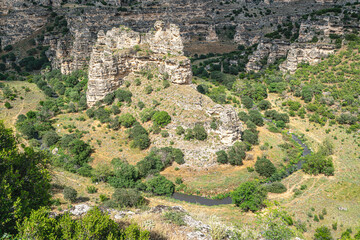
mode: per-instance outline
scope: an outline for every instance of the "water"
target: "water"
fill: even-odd
[[[203,197],[191,195],[189,195],[181,193],[177,193],[175,192],[172,196],[172,198],[182,201],[208,206],[222,205],[225,204],[232,204],[232,200],[231,197],[229,197],[219,200],[210,199]],[[303,143],[295,134],[290,134],[292,135],[292,139],[298,143],[303,147],[303,151],[302,156],[305,156],[311,154],[311,150],[308,147],[308,146]],[[297,170],[301,169],[304,162],[305,161],[299,161],[297,164]]]

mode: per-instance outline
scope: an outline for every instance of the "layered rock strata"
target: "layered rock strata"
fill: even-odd
[[[180,35],[180,30],[176,25],[170,24],[166,29],[163,22],[159,21],[154,24],[154,31],[143,34],[134,31],[126,27],[114,28],[106,33],[101,30],[98,34],[98,38],[92,50],[89,67],[89,77],[87,95],[87,101],[89,106],[102,99],[109,93],[115,90],[122,85],[124,79],[129,73],[137,71],[143,71],[150,68],[157,68],[161,74],[168,77],[168,80],[177,84],[190,84],[192,76],[190,60],[183,55],[183,44]]]

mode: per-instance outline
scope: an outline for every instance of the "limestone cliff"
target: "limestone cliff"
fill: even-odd
[[[170,81],[177,84],[190,84],[192,76],[190,60],[183,55],[183,44],[180,35],[179,27],[171,23],[166,29],[163,22],[159,21],[154,24],[155,30],[144,34],[139,33],[125,27],[114,28],[106,33],[102,31],[99,32],[97,41],[92,50],[89,67],[89,77],[87,95],[87,101],[89,106],[102,99],[109,93],[121,86],[124,78],[131,72],[146,70],[147,68],[154,67],[158,68],[160,73],[169,77]]]
[[[321,60],[329,55],[334,53],[335,49],[334,45],[324,44],[292,44],[287,57],[286,61],[280,65],[280,70],[284,71],[288,71],[292,73],[296,71],[298,64],[303,63],[315,64],[320,62]]]

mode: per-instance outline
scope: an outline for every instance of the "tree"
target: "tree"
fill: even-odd
[[[259,156],[255,164],[255,168],[256,172],[258,172],[260,176],[269,177],[270,177],[276,172],[276,168],[272,162],[268,159],[265,157],[261,157],[260,159]]]
[[[231,165],[236,165],[238,166],[243,165],[243,161],[242,161],[246,156],[245,149],[246,151],[246,146],[242,143],[238,141],[236,142],[235,142],[233,146],[229,149],[228,154],[228,160]]]
[[[254,212],[260,209],[264,206],[264,200],[266,199],[267,195],[267,194],[266,190],[262,187],[258,181],[254,180],[255,181],[248,181],[243,183],[231,194],[232,196],[233,203],[240,208],[245,211],[250,211]]]
[[[314,240],[333,240],[333,238],[331,234],[330,229],[325,226],[323,226],[321,227],[316,229],[314,236]]]
[[[63,191],[64,199],[69,201],[74,203],[77,198],[77,194],[78,194],[77,192],[74,188],[66,186]]]
[[[250,120],[258,126],[262,126],[264,125],[263,118],[260,112],[256,110],[249,110],[249,112]]]
[[[12,107],[10,103],[6,101],[4,105],[6,107],[4,108],[11,109]]]
[[[221,151],[216,152],[217,158],[217,162],[221,164],[224,164],[228,163],[228,158],[227,153],[223,150],[219,150]]]
[[[49,206],[51,197],[50,190],[50,174],[48,168],[48,160],[43,152],[36,152],[31,148],[25,148],[21,153],[17,147],[17,141],[13,135],[12,130],[8,129],[0,121],[0,162],[1,160],[0,180],[0,233],[15,233],[16,222],[21,222],[24,217],[29,216],[32,210],[38,209],[42,206]]]
[[[261,100],[257,105],[259,109],[263,110],[267,110],[271,108],[271,103],[267,100]]]
[[[205,129],[202,125],[196,124],[194,128],[193,129],[194,138],[198,140],[201,140],[202,141],[207,139],[207,133]]]
[[[114,176],[109,177],[109,181],[110,185],[116,188],[134,188],[137,180],[140,179],[139,173],[138,169],[135,168],[135,166],[129,164],[123,160],[122,160],[118,158],[114,158],[111,162],[113,166],[114,170]]]
[[[126,189],[120,188],[122,189],[116,189],[111,198],[114,204],[115,203],[117,207],[134,207],[139,206],[145,203],[145,200],[137,190],[133,189]]]
[[[303,159],[305,159],[305,163],[303,165],[303,171],[306,173],[316,175],[323,173],[324,175],[329,176],[334,175],[334,166],[331,157],[327,157],[320,152],[308,155]]]
[[[250,97],[246,96],[243,96],[241,99],[242,103],[245,107],[245,108],[249,109],[253,107],[253,101]]]
[[[131,127],[135,122],[136,120],[135,116],[134,118],[130,113],[126,113],[121,115],[120,114],[119,121],[121,124],[123,126],[127,128]]]
[[[155,194],[156,195],[165,195],[170,196],[174,193],[175,187],[175,185],[170,181],[163,176],[159,175],[146,182],[147,184],[147,190]]]
[[[171,118],[169,114],[165,111],[157,111],[152,117],[152,122],[153,120],[155,124],[161,127],[165,127],[167,125],[171,122]]]
[[[257,145],[258,143],[258,136],[257,132],[253,132],[253,131],[246,129],[243,133],[242,138],[244,141],[249,143],[253,145]]]
[[[45,133],[42,139],[43,139],[43,143],[48,147],[50,147],[58,142],[60,138],[56,132],[52,131],[49,131]]]

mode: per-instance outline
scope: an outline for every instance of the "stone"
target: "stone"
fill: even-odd
[[[155,67],[163,74],[168,74],[170,82],[177,84],[189,84],[192,78],[192,74],[190,61],[187,57],[183,56],[183,46],[178,26],[171,24],[166,29],[163,22],[157,21],[154,26],[156,31],[151,31],[145,34],[141,34],[123,26],[119,28],[114,28],[106,33],[99,31],[97,41],[93,48],[89,65],[89,76],[87,96],[87,102],[90,107],[102,99],[109,93],[114,91],[122,85],[125,77],[132,72],[144,70]]]
[[[80,216],[86,214],[92,207],[86,204],[77,204],[79,205],[75,205],[70,211],[71,214],[76,216]]]

